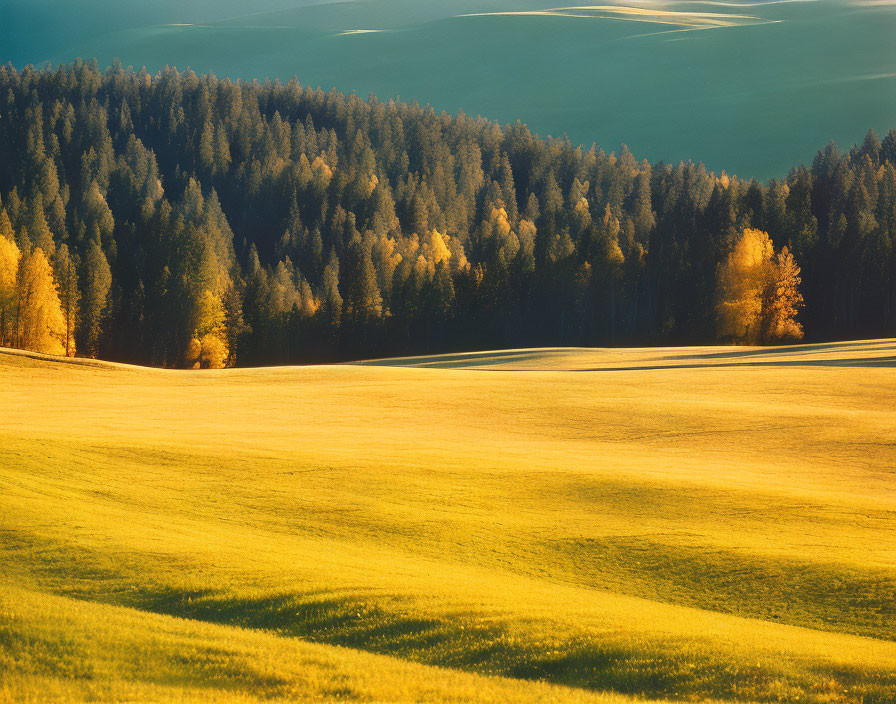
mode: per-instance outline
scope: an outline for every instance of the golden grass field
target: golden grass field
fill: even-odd
[[[892,704],[896,699],[896,340],[776,348],[545,349],[375,361],[364,364],[211,371],[171,371],[0,351],[0,701],[234,701],[629,702],[633,700]]]

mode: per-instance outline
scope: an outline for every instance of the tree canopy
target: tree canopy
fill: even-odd
[[[623,148],[617,154],[534,135],[522,124],[501,126],[482,118],[437,113],[430,107],[320,91],[292,82],[240,82],[168,68],[155,75],[114,66],[106,71],[81,61],[54,69],[0,67],[0,341],[126,361],[186,367],[276,363],[512,346],[699,343],[720,339],[755,342],[893,335],[896,327],[896,131],[841,153],[832,143],[782,179],[763,183],[710,172],[698,163],[648,164]],[[24,307],[40,299],[43,318],[23,333]],[[41,280],[38,299],[22,288]]]

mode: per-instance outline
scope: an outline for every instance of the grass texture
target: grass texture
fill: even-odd
[[[896,341],[882,340],[779,348],[571,349],[515,350],[326,366],[183,372],[1,352],[0,360],[0,701],[239,701],[626,702],[634,700],[885,704],[896,696]]]

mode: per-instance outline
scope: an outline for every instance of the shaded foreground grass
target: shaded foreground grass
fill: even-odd
[[[23,356],[0,355],[0,548],[6,576],[1,644],[7,695],[56,690],[71,698],[162,698],[164,691],[138,688],[177,685],[163,696],[199,696],[190,688],[230,696],[471,701],[479,679],[450,685],[451,671],[419,670],[434,690],[397,690],[403,660],[507,678],[488,700],[544,700],[533,679],[578,688],[549,690],[556,700],[585,696],[584,689],[677,700],[888,702],[896,697],[896,592],[893,467],[896,463],[896,372],[886,365],[892,341],[776,350],[764,366],[715,367],[714,360],[756,362],[762,350],[590,351],[525,352],[529,372],[505,364],[500,375],[467,369],[424,369],[350,366],[184,373],[105,365],[77,366]],[[235,640],[268,650],[272,680],[252,680],[237,663],[232,687],[203,663],[210,657],[224,669],[240,658],[207,640],[184,656],[184,638],[214,624]],[[299,685],[282,659],[291,647],[339,653],[351,686],[336,695],[324,665],[306,664],[314,684]],[[180,630],[137,675],[127,643],[158,643],[157,632],[175,622]],[[107,621],[116,623],[114,657],[76,634]],[[357,658],[370,658],[389,675],[367,676]],[[856,368],[824,365],[826,358],[862,362]],[[585,364],[617,371],[570,374]],[[57,627],[40,614],[61,613]]]
[[[542,684],[479,676],[404,662],[396,659],[278,637],[274,635],[200,623],[31,592],[7,585],[0,597],[0,700],[20,702],[121,701],[235,702],[320,700],[475,702],[513,701],[526,702],[568,702],[624,704],[625,697],[594,694]]]

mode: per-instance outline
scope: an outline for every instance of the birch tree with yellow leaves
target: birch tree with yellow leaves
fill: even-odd
[[[7,346],[14,344],[14,327],[16,316],[17,291],[16,287],[19,263],[21,256],[19,249],[14,240],[0,234],[0,345]],[[0,211],[0,216],[5,217],[5,211]]]
[[[800,270],[786,246],[776,255],[768,234],[761,230],[746,228],[738,239],[732,251],[717,270],[717,333],[721,339],[750,344],[762,344],[801,339],[803,334],[802,327],[795,319],[803,301],[800,291]]]

